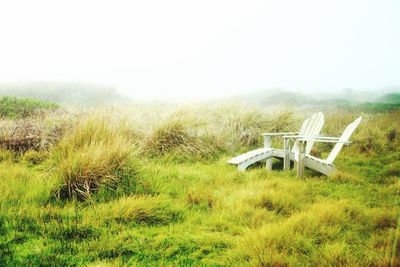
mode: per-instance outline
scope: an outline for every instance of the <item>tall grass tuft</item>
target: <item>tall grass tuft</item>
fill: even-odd
[[[344,200],[330,203],[318,203],[313,205],[306,211],[298,213],[292,216],[284,222],[270,223],[254,231],[250,231],[238,242],[238,251],[251,265],[260,266],[270,266],[303,265],[307,264],[329,266],[356,265],[357,263],[363,266],[374,265],[366,256],[364,251],[355,251],[352,243],[363,242],[363,234],[372,230],[372,225],[362,206]],[[351,233],[345,231],[346,229],[351,229]]]
[[[213,134],[216,138],[212,141],[217,144],[217,146],[231,153],[243,149],[245,150],[262,145],[262,138],[261,133],[266,132],[289,131],[293,130],[295,122],[293,115],[290,111],[284,111],[277,114],[267,113],[257,109],[251,109],[243,107],[233,106],[235,107],[224,107],[219,109],[215,114],[215,125]]]
[[[212,154],[212,146],[206,141],[207,135],[199,131],[199,128],[195,121],[179,113],[175,113],[167,120],[162,122],[154,127],[153,131],[149,135],[146,140],[144,146],[147,153],[152,156],[158,156],[171,155],[175,158],[187,160],[193,159],[206,158]]]
[[[124,123],[112,122],[105,117],[90,117],[76,125],[72,132],[63,139],[52,153],[51,158],[51,163],[54,167],[54,175],[60,179],[61,183],[60,187],[56,189],[56,194],[59,198],[66,199],[76,198],[80,200],[88,198],[92,193],[97,191],[103,186],[112,188],[118,185],[122,179],[131,174],[133,167],[131,163],[133,153],[138,149],[130,138],[129,130]]]
[[[182,214],[180,210],[172,205],[172,202],[167,198],[160,196],[132,196],[130,197],[124,197],[108,203],[100,204],[90,209],[88,219],[87,217],[88,222],[93,221],[107,223],[115,222],[120,223],[145,224],[150,225],[163,225],[171,223],[181,219]]]

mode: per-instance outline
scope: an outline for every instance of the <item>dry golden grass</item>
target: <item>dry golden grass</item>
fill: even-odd
[[[61,186],[56,189],[56,195],[60,198],[71,198],[84,199],[88,197],[102,186],[112,187],[119,183],[126,168],[130,168],[127,163],[130,163],[131,157],[136,150],[136,146],[129,137],[129,131],[124,124],[111,123],[106,117],[91,117],[78,123],[74,129],[59,144],[52,152],[51,157],[51,163],[54,167],[54,175],[59,178],[61,182]]]

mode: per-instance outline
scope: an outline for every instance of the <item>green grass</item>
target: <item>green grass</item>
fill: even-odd
[[[118,119],[116,115],[84,118],[73,127],[55,147],[43,152],[28,152],[22,155],[5,150],[0,151],[0,266],[57,266],[74,265],[113,266],[117,265],[162,266],[190,265],[207,266],[383,266],[400,264],[398,251],[400,247],[398,225],[400,197],[399,135],[389,133],[399,127],[398,113],[364,115],[364,120],[354,137],[354,144],[342,151],[336,162],[340,172],[331,178],[307,170],[305,179],[298,179],[293,171],[281,172],[276,161],[273,172],[266,172],[260,165],[241,173],[225,162],[229,157],[260,144],[260,140],[253,140],[253,132],[274,129],[290,129],[302,121],[289,113],[279,113],[279,120],[254,112],[240,115],[234,112],[217,118],[213,110],[202,114],[207,123],[192,118],[189,122],[181,121],[179,125],[156,121],[148,132],[128,121]],[[327,116],[325,131],[336,136],[357,114],[342,113]],[[75,194],[62,198],[57,192],[68,184],[77,184]],[[81,187],[87,183],[97,184],[80,198]],[[330,149],[326,146],[317,146],[314,152],[323,155]],[[183,149],[193,144],[199,152],[193,153]],[[240,147],[234,147],[232,140],[243,142]],[[169,148],[160,152],[159,147],[150,144],[157,144]],[[369,139],[368,132],[373,132],[376,139]],[[226,130],[236,124],[236,130]],[[243,129],[247,130],[248,135],[242,135]]]

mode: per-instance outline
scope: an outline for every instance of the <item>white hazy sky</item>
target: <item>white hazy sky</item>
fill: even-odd
[[[134,1],[68,0],[64,1],[50,0],[21,1],[15,0],[0,0],[0,82],[43,81],[79,81],[113,85],[131,95],[140,98],[179,99],[200,99],[276,87],[295,89],[328,90],[347,88],[375,88],[400,85],[400,0],[254,0],[233,1],[150,0]]]

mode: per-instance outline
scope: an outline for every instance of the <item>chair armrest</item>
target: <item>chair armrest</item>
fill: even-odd
[[[287,136],[283,136],[284,139],[296,139],[302,141],[325,142],[323,143],[336,143],[351,144],[351,141],[341,141],[339,137],[334,137],[316,136],[297,135],[289,135]]]
[[[271,146],[271,138],[277,136],[282,136],[280,137],[287,135],[292,135],[299,134],[296,132],[282,132],[280,133],[263,133],[262,135],[264,139],[264,148],[270,148]]]
[[[265,136],[282,136],[291,135],[295,135],[299,133],[297,132],[281,132],[279,133],[263,133],[260,135]]]
[[[311,141],[315,142],[330,143],[342,143],[348,145],[352,143],[351,141],[342,141],[338,139],[326,139],[310,138],[302,138],[298,140],[303,141]]]

